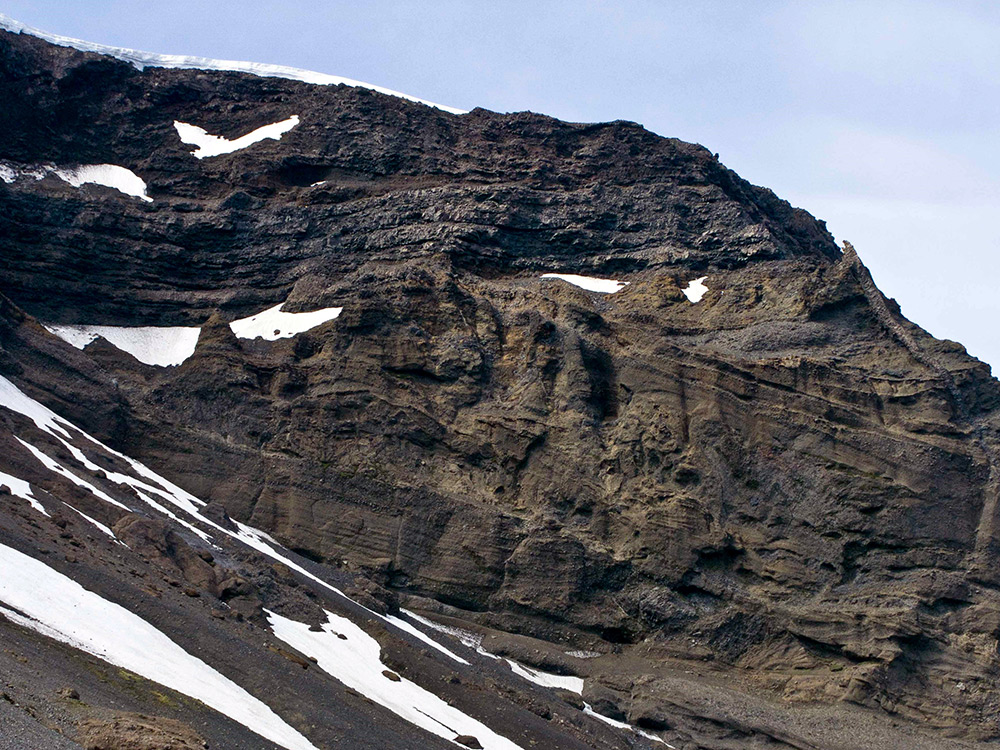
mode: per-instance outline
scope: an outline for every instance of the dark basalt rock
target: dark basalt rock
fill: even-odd
[[[607,649],[586,689],[600,711],[654,731],[681,726],[703,746],[756,733],[798,748],[800,725],[783,726],[756,696],[787,704],[855,703],[973,741],[998,738],[998,383],[960,345],[931,338],[880,297],[854,254],[842,254],[821,222],[738,177],[700,146],[657,136],[632,123],[572,124],[529,113],[502,115],[481,110],[458,116],[357,88],[316,86],[242,74],[146,69],[0,32],[0,159],[20,163],[116,163],[140,173],[155,201],[149,205],[91,185],[77,190],[52,179],[0,185],[1,372],[85,427],[207,501],[217,524],[252,521],[307,558],[362,574],[373,610],[395,611],[398,595],[431,598],[476,623],[566,645],[600,640]],[[45,333],[36,322],[205,326],[195,355],[176,368],[148,368],[99,349],[78,352]],[[115,527],[154,549],[189,582],[229,600],[252,596],[258,586],[238,577],[218,581],[211,564],[155,528]],[[342,305],[340,318],[289,340],[237,340],[226,322],[287,300],[288,312]],[[231,137],[294,114],[302,123],[283,137],[233,154],[197,161],[171,126],[176,119]],[[610,276],[630,283],[615,295],[598,295],[539,275],[549,272]],[[710,291],[693,305],[680,290],[703,275]],[[658,671],[680,662],[691,666],[688,684]],[[719,702],[727,690],[747,701],[728,713]]]

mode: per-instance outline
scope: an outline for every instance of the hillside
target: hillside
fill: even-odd
[[[0,588],[0,748],[281,747],[688,748],[976,748],[1000,738],[1000,550],[997,539],[1000,383],[957,343],[933,339],[880,294],[853,248],[839,249],[822,222],[730,171],[708,150],[622,122],[575,125],[532,113],[456,112],[340,80],[280,78],[274,71],[158,67],[171,60],[114,56],[0,29]]]

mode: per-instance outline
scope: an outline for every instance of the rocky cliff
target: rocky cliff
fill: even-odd
[[[822,222],[735,175],[703,147],[657,136],[632,123],[570,124],[532,113],[458,115],[357,87],[325,86],[234,72],[145,67],[0,31],[0,249],[3,302],[0,375],[107,445],[151,467],[225,516],[263,530],[316,566],[451,625],[471,628],[536,667],[584,676],[583,702],[681,747],[963,747],[1000,738],[1000,592],[997,517],[1000,384],[958,344],[929,337],[880,294],[853,249],[838,250]],[[45,326],[200,327],[194,352],[172,367],[149,366],[100,337],[80,351]],[[196,590],[221,597],[220,580],[161,530],[105,518],[124,542],[179,567]],[[285,338],[239,338],[230,323],[282,303],[285,314],[342,307],[337,318]],[[294,128],[229,153],[197,159],[175,123],[186,123],[232,141],[295,116]],[[78,178],[86,165],[117,165],[141,180],[145,198]],[[545,274],[572,274],[624,282],[599,293]],[[11,466],[28,473],[31,455],[7,437]]]

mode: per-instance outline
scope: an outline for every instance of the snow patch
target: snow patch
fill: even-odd
[[[514,673],[523,678],[538,685],[549,688],[563,689],[582,694],[585,679],[579,677],[559,675],[528,667],[508,658],[504,660],[509,664]]]
[[[584,702],[584,713],[605,723],[611,726],[633,732],[653,741],[658,742],[665,745],[672,750],[676,748],[664,740],[650,733],[621,721],[616,720],[598,713],[588,704]]]
[[[455,637],[465,646],[472,649],[482,655],[498,661],[499,657],[485,650],[482,646],[483,636],[464,629],[441,624],[405,609],[400,609],[403,613],[424,625],[432,629]],[[468,661],[462,660],[466,665]]]
[[[109,468],[105,469],[92,462],[81,450],[61,436],[56,437],[72,455],[75,460],[91,471],[103,471],[108,481],[118,485],[125,485],[131,488],[139,498],[158,511],[167,516],[207,542],[211,543],[211,537],[200,529],[180,518],[170,510],[153,499],[154,494],[166,499],[171,497],[172,492],[164,487],[155,486],[131,476],[114,471]],[[190,501],[178,495],[175,503],[189,503]],[[119,454],[116,455],[132,465],[132,460]],[[100,445],[89,436],[81,432],[83,436],[96,444]],[[105,450],[111,451],[107,447],[102,445]]]
[[[284,548],[263,532],[236,521],[238,531],[235,535],[217,526],[221,531],[240,540],[245,544],[260,552],[281,562],[297,572],[342,597],[356,604],[373,616],[408,633],[457,662],[468,665],[469,662],[435,641],[401,618],[389,615],[382,615],[356,602],[337,588],[307,570],[270,545],[273,544],[280,549]],[[199,515],[195,514],[200,519],[212,523]]]
[[[535,684],[548,688],[563,689],[582,694],[585,679],[574,676],[559,675],[528,667],[508,658],[503,659],[515,674]],[[424,625],[435,630],[458,638],[466,647],[474,649],[479,654],[495,660],[502,658],[491,653],[482,646],[483,636],[463,629],[442,624],[404,609],[404,613]]]
[[[692,281],[682,290],[684,294],[691,303],[696,303],[700,301],[708,289],[703,282],[707,279],[707,276],[703,276]]]
[[[78,349],[83,349],[99,337],[104,339],[144,364],[155,366],[176,366],[182,363],[194,353],[201,331],[200,327],[128,327],[93,325],[60,325],[50,324],[44,326],[47,330]]]
[[[342,683],[388,709],[405,720],[451,742],[459,735],[470,735],[476,737],[485,750],[516,750],[519,746],[425,689],[402,677],[396,682],[382,674],[386,668],[380,657],[381,650],[378,642],[350,620],[327,611],[328,622],[322,625],[322,632],[311,632],[309,626],[264,610],[275,636],[300,652],[316,659],[318,666]]]
[[[552,278],[561,280],[589,291],[611,294],[619,291],[631,282],[628,282],[569,274],[548,273],[543,275],[539,278],[548,279]]]
[[[139,70],[149,67],[212,70],[240,72],[263,77],[276,77],[320,85],[344,85],[364,88],[429,106],[454,114],[464,114],[468,111],[438,104],[382,87],[342,77],[285,66],[241,61],[219,60],[190,56],[156,54],[118,47],[103,45],[49,33],[23,24],[5,15],[0,13],[0,27],[10,32],[31,35],[57,45],[105,55],[130,63]]]
[[[211,544],[213,539],[208,534],[187,521],[179,517],[168,508],[156,501],[148,494],[139,489],[134,482],[132,488],[140,498],[151,507],[187,529],[207,542]]]
[[[13,622],[93,655],[202,702],[245,726],[262,737],[290,750],[316,750],[315,746],[285,722],[267,706],[204,662],[186,651],[163,633],[135,614],[87,589],[45,564],[10,547],[0,544],[0,600],[16,611],[0,606],[0,611]]]
[[[9,488],[11,494],[27,501],[31,507],[46,516],[50,515],[36,498],[32,494],[29,483],[6,473],[0,471],[0,486],[5,486]]]
[[[231,153],[248,147],[265,139],[280,140],[284,134],[299,124],[300,120],[297,114],[287,119],[261,127],[233,140],[221,136],[209,134],[206,130],[200,127],[177,121],[173,123],[182,142],[199,147],[191,153],[198,159]]]
[[[565,651],[564,653],[569,656],[580,659],[591,659],[601,657],[602,653],[596,651],[580,650],[575,650],[571,651]]]
[[[15,436],[15,440],[30,451],[35,458],[51,471],[69,480],[78,486],[89,491],[100,499],[127,511],[131,512],[131,508],[116,500],[106,493],[87,481],[79,477],[64,467],[35,446]]]
[[[469,665],[469,662],[430,638],[406,620],[393,615],[379,615],[384,621],[409,634],[443,653],[453,660],[465,665]]]
[[[24,178],[40,180],[49,175],[53,174],[77,189],[85,184],[96,184],[112,188],[124,194],[149,202],[154,200],[148,196],[146,183],[137,175],[127,168],[110,164],[82,165],[74,167],[58,167],[51,165],[15,165],[9,162],[2,162],[0,166],[0,179],[9,184]]]
[[[521,677],[541,686],[550,688],[563,689],[582,694],[584,679],[579,677],[559,675],[528,667],[508,658],[503,658],[514,673]],[[458,638],[462,644],[482,655],[495,660],[502,658],[491,653],[482,646],[483,636],[464,629],[445,625],[421,616],[411,611],[403,609],[404,613],[422,624],[435,630]]]
[[[282,338],[289,338],[337,318],[342,313],[343,307],[326,308],[314,311],[301,313],[288,313],[281,310],[285,302],[249,317],[231,322],[229,326],[238,338],[248,339],[261,338],[272,341]]]
[[[85,514],[73,506],[64,501],[63,504],[100,530],[104,534],[108,536],[117,543],[123,546],[128,546],[123,544],[108,526]]]
[[[109,164],[85,165],[73,168],[54,168],[53,173],[74,187],[79,187],[85,184],[95,184],[113,188],[124,194],[135,197],[147,202],[154,200],[148,196],[146,183],[132,171],[120,166]]]
[[[38,428],[54,436],[72,437],[58,422],[62,422],[66,426],[73,427],[70,423],[63,420],[46,407],[27,396],[10,381],[4,377],[0,375],[0,405],[24,416],[32,420]]]

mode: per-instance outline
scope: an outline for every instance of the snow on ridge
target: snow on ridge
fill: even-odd
[[[89,516],[63,500],[65,506],[79,515],[88,522],[94,526],[117,543],[123,546],[127,546],[117,538],[113,531],[106,525]]]
[[[57,437],[63,436],[71,438],[65,427],[73,427],[70,423],[60,417],[43,405],[26,395],[6,377],[0,376],[0,405],[29,419],[41,430]]]
[[[506,657],[505,660],[515,674],[535,684],[545,687],[566,690],[582,694],[584,685],[584,679],[579,677],[554,674],[534,668],[530,668]]]
[[[413,636],[457,662],[467,666],[469,662],[435,641],[402,618],[391,615],[383,615],[368,608],[352,599],[336,587],[309,571],[281,552],[284,548],[265,533],[237,521],[238,532],[234,534],[220,527],[216,527],[221,531],[241,541],[248,546],[278,561],[325,588],[362,608],[369,614]],[[196,517],[214,526],[216,525],[197,513],[191,513]]]
[[[401,608],[401,612],[431,629],[450,635],[456,638],[465,646],[474,650],[481,655],[496,660],[502,658],[489,652],[482,646],[483,636],[464,629],[445,625],[432,620],[407,609]],[[464,663],[469,664],[464,659]]]
[[[573,274],[548,273],[541,275],[541,279],[559,279],[566,282],[584,289],[590,291],[609,294],[617,292],[627,286],[630,282],[584,276]]]
[[[376,640],[349,619],[326,611],[327,621],[320,632],[311,631],[308,624],[292,620],[264,609],[274,636],[304,654],[313,657],[320,668],[344,684],[391,711],[403,719],[435,735],[452,742],[460,735],[475,736],[485,750],[521,750],[518,745],[457,708],[450,705],[438,696],[403,677],[391,681],[383,672],[387,669],[381,660],[381,648]]]
[[[0,161],[0,180],[8,184],[12,184],[21,179],[29,179],[40,180],[49,174],[55,171],[56,167],[52,165],[33,165],[19,164],[7,161]]]
[[[42,562],[0,543],[0,600],[13,610],[0,606],[0,612],[11,621],[121,667],[197,700],[246,727],[260,736],[290,750],[317,750],[315,746],[264,703],[206,663],[185,650],[161,631],[137,615],[89,590]]]
[[[178,121],[173,123],[182,143],[198,146],[191,154],[199,159],[231,153],[248,147],[265,139],[280,140],[283,135],[300,123],[299,115],[293,115],[288,119],[260,127],[232,141],[222,136],[209,134],[204,128]]]
[[[582,694],[584,679],[574,676],[559,675],[543,671],[533,667],[530,668],[509,658],[503,658],[514,673],[523,678],[538,685],[549,688],[564,689]],[[442,624],[403,608],[401,611],[426,626],[438,631],[458,638],[463,645],[474,650],[481,655],[496,660],[502,658],[488,651],[482,646],[483,636],[463,629]]]
[[[324,308],[315,311],[300,313],[288,313],[281,310],[285,303],[281,303],[256,314],[230,323],[230,328],[238,338],[248,339],[261,338],[272,341],[282,338],[288,338],[335,319],[341,314],[343,307]]]
[[[48,324],[44,326],[47,330],[78,349],[83,349],[99,337],[104,339],[144,364],[155,366],[176,366],[182,363],[194,353],[201,331],[200,327],[129,327],[94,325],[62,325]]]
[[[707,278],[707,276],[703,276],[691,281],[682,291],[687,298],[691,303],[695,303],[699,302],[708,290],[707,286],[703,283]]]
[[[31,507],[46,516],[50,515],[32,493],[28,482],[0,471],[0,486],[6,486],[10,489],[11,494],[27,501]]]
[[[657,736],[629,724],[605,716],[593,710],[589,703],[584,703],[584,713],[607,724],[616,728],[627,730],[635,733],[645,738],[665,745],[672,750],[676,750],[674,746]]]
[[[115,499],[86,480],[67,469],[35,446],[14,435],[15,440],[28,450],[33,456],[49,470],[67,479],[78,486],[87,490],[103,501],[131,513],[131,508]],[[68,445],[64,440],[64,445]]]
[[[462,644],[482,655],[492,659],[505,661],[513,672],[520,677],[540,686],[550,688],[567,690],[581,694],[584,686],[584,678],[570,675],[561,675],[526,666],[512,659],[498,656],[488,651],[482,646],[483,636],[473,632],[459,628],[442,624],[411,611],[404,609],[400,610],[427,627],[450,635],[459,639]]]
[[[126,195],[138,198],[146,202],[154,201],[148,196],[146,182],[129,169],[114,164],[103,164],[81,165],[73,167],[59,167],[52,165],[16,165],[10,162],[0,162],[0,180],[10,185],[23,177],[40,181],[51,173],[77,189],[85,184],[96,184],[114,189]]]
[[[146,183],[132,171],[120,166],[109,164],[98,165],[84,165],[73,168],[58,168],[53,171],[58,177],[73,186],[78,188],[84,184],[95,184],[113,188],[124,194],[139,198],[147,203],[154,200],[148,196]]]
[[[320,85],[344,85],[363,88],[439,109],[452,114],[464,114],[468,111],[435,103],[386,88],[342,77],[285,66],[241,61],[221,60],[190,56],[158,54],[99,44],[46,32],[26,25],[0,13],[0,28],[10,32],[30,35],[56,45],[106,55],[129,63],[139,70],[149,67],[227,71],[246,73],[261,77],[276,77]]]

